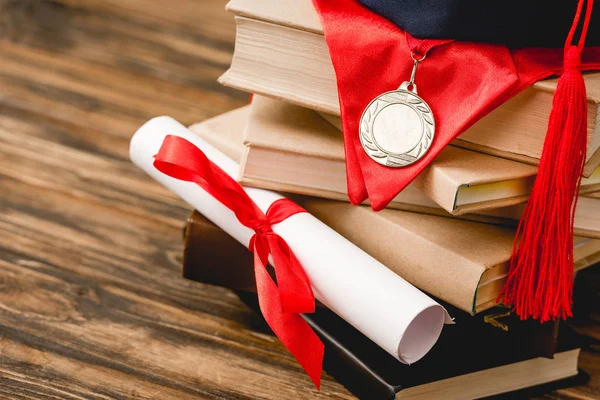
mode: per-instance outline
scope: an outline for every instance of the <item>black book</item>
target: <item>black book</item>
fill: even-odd
[[[446,326],[434,348],[420,361],[410,366],[401,363],[328,309],[319,307],[314,314],[304,315],[305,319],[325,344],[324,369],[357,397],[365,399],[467,399],[488,397],[501,394],[510,399],[523,398],[580,383],[588,377],[583,373],[579,374],[577,368],[579,349],[577,335],[565,325],[552,325],[560,328],[556,336],[553,329],[526,330],[510,315],[489,313],[485,314],[496,322],[491,324],[463,313],[456,325]],[[237,291],[239,298],[260,316],[256,293]],[[559,340],[554,358],[540,357],[548,349],[537,342],[553,341],[557,336]],[[518,327],[511,333],[511,327]]]

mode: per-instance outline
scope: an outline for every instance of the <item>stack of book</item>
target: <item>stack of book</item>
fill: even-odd
[[[516,229],[534,181],[546,131],[546,122],[556,84],[553,80],[536,83],[480,120],[450,145],[383,211],[374,213],[368,205],[354,206],[347,203],[345,163],[336,80],[319,18],[310,0],[232,0],[227,6],[237,20],[237,40],[231,67],[219,80],[222,84],[254,94],[251,104],[189,127],[191,131],[240,164],[239,182],[245,186],[285,192],[317,218],[416,287],[439,300],[455,319],[456,324],[446,326],[433,350],[412,366],[400,363],[322,305],[305,319],[325,344],[325,369],[361,398],[479,398],[577,376],[578,342],[566,324],[521,321],[496,302],[507,275]],[[257,308],[252,255],[241,245],[197,212],[189,218],[185,232],[184,277],[234,289],[250,307]],[[574,269],[587,268],[600,260],[600,127],[589,127],[587,159],[575,219]],[[589,123],[600,121],[600,74],[587,75]]]

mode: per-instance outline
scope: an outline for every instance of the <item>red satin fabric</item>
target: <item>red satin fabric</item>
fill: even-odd
[[[431,107],[436,121],[436,136],[428,153],[415,164],[402,168],[389,168],[372,161],[364,151],[359,140],[358,127],[363,110],[373,98],[385,92],[398,88],[402,82],[409,80],[413,62],[408,42],[413,48],[419,40],[412,38],[391,22],[365,8],[355,0],[312,0],[320,16],[336,74],[342,118],[347,166],[347,182],[350,201],[355,204],[362,203],[368,196],[374,210],[381,210],[423,170],[448,143],[478,120],[507,100],[538,80],[561,73],[563,61],[563,49],[549,49],[535,48],[510,50],[506,46],[452,41],[429,50],[426,60],[420,63],[416,78],[419,94]],[[582,53],[582,70],[600,70],[600,48],[586,48]]]
[[[233,211],[241,224],[256,231],[249,243],[249,248],[254,254],[255,273],[259,303],[262,314],[273,331],[305,370],[317,388],[319,388],[324,350],[324,345],[300,314],[314,312],[315,300],[310,282],[300,263],[283,238],[273,232],[271,226],[305,210],[288,199],[281,199],[273,203],[265,215],[258,207],[239,184],[205,156],[203,152],[190,142],[178,136],[167,135],[155,159],[153,166],[163,173],[173,178],[195,183],[228,208]],[[277,285],[271,278],[266,268],[269,254],[272,256],[277,280]]]

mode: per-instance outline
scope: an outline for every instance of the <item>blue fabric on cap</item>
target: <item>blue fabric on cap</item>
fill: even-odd
[[[358,0],[366,7],[390,20],[413,36],[422,39],[447,39],[504,44],[512,48],[525,47],[562,47],[572,22],[578,0],[403,0]],[[586,46],[600,46],[600,2],[596,2],[587,37]]]

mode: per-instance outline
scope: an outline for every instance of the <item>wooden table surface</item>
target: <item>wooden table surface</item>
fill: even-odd
[[[23,399],[195,399],[199,398],[246,399],[353,398],[342,386],[324,374],[322,390],[317,392],[294,360],[274,337],[255,329],[256,318],[230,291],[181,279],[182,226],[191,209],[134,167],[128,160],[128,141],[137,127],[153,116],[168,114],[188,125],[247,103],[248,95],[221,87],[215,80],[230,63],[235,33],[233,18],[224,11],[224,0],[0,0],[0,398]],[[595,316],[580,323],[579,329],[595,341],[581,356],[581,367],[593,375],[586,385],[550,393],[547,398],[591,399],[600,397],[600,320],[597,306]]]

